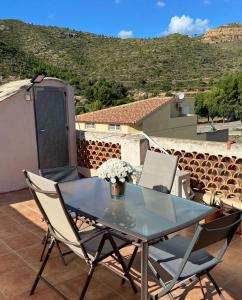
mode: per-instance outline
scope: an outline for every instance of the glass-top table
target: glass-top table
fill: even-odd
[[[138,239],[141,240],[141,267],[142,279],[141,300],[147,299],[147,270],[148,248],[149,242],[155,239],[182,229],[196,223],[204,218],[208,215],[214,212],[214,208],[209,207],[195,202],[172,195],[163,193],[136,185],[126,183],[124,196],[117,198],[112,198],[110,191],[110,184],[103,180],[95,177],[85,179],[67,182],[59,184],[60,190],[66,205],[69,209],[109,227]]]

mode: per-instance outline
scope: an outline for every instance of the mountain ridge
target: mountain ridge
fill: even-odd
[[[165,37],[144,39],[121,39],[53,26],[31,25],[18,20],[0,20],[0,66],[2,70],[0,78],[2,82],[12,79],[29,76],[39,69],[46,69],[50,75],[57,76],[67,80],[81,88],[81,83],[87,80],[93,80],[104,78],[121,82],[129,88],[134,88],[148,90],[189,89],[203,88],[208,86],[209,82],[230,71],[239,71],[242,67],[242,41],[232,41],[237,45],[232,47],[224,45],[221,47],[217,44],[204,42],[203,37],[189,37],[176,34]],[[15,53],[11,59],[11,51]],[[8,48],[8,54],[5,53]]]

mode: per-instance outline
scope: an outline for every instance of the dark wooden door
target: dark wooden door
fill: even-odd
[[[34,87],[34,102],[36,126],[37,142],[38,149],[39,167],[41,169],[60,167],[69,165],[68,136],[68,124],[66,104],[66,99],[64,91],[62,88],[50,87]]]

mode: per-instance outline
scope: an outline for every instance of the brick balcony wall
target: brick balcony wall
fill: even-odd
[[[168,139],[152,137],[155,141],[166,149],[168,153],[175,155],[179,157],[179,168],[182,170],[189,171],[191,179],[191,187],[200,192],[204,192],[204,189],[208,189],[212,191],[218,191],[222,193],[226,196],[231,196],[234,194],[241,197],[242,193],[242,144],[232,144],[231,149],[227,149],[227,144],[223,142],[195,141],[196,140]],[[153,151],[160,151],[153,147]]]
[[[78,164],[81,167],[85,167],[91,169],[98,169],[103,163],[104,162],[108,160],[108,159],[115,158],[121,159],[121,145],[118,143],[106,142],[90,140],[78,140],[77,144]]]
[[[191,180],[191,187],[199,192],[203,192],[205,188],[215,191],[220,191],[226,196],[231,194],[242,195],[242,144],[233,144],[230,150],[227,149],[226,143],[189,140],[151,137],[152,139],[171,154],[179,157],[179,169],[190,172]],[[101,164],[110,158],[119,158],[127,161],[136,167],[143,164],[145,156],[146,150],[149,149],[159,152],[160,150],[149,143],[146,139],[141,136],[135,135],[123,135],[116,133],[97,133],[77,131],[78,157],[78,164],[83,172],[88,169],[91,175],[95,175],[95,172]]]

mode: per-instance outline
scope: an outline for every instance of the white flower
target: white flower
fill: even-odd
[[[116,183],[116,179],[115,178],[111,178],[111,183]]]
[[[98,168],[97,174],[100,178],[105,179],[114,183],[118,181],[123,182],[129,178],[135,171],[133,167],[131,165],[124,161],[118,160],[120,159],[113,158],[103,163],[99,169]]]

